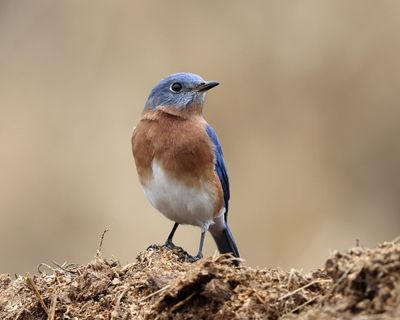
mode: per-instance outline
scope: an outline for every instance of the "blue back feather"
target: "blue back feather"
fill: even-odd
[[[206,131],[212,142],[214,146],[215,154],[215,170],[218,176],[222,186],[224,197],[224,201],[226,210],[225,215],[225,221],[227,221],[228,207],[228,202],[230,198],[229,181],[224,159],[222,149],[217,136],[213,128],[208,124],[206,126]]]

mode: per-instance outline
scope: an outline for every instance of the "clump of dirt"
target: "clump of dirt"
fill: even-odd
[[[332,280],[332,284],[330,289],[320,301],[321,308],[317,305],[308,313],[316,319],[333,319],[338,315],[345,316],[345,319],[349,319],[355,315],[360,316],[356,319],[367,319],[367,316],[374,315],[374,319],[400,319],[400,237],[392,242],[386,242],[373,249],[358,247],[352,249],[347,252],[337,252],[332,258],[328,259],[325,265],[325,271]]]
[[[85,266],[59,265],[52,267],[42,264],[37,275],[17,276],[13,278],[8,275],[0,275],[0,319],[140,319],[365,319],[368,315],[376,319],[400,319],[400,241],[385,243],[374,249],[357,247],[346,252],[338,252],[326,262],[325,268],[306,275],[294,270],[287,272],[277,268],[257,269],[245,266],[235,267],[232,263],[232,257],[226,255],[202,259],[194,263],[187,262],[187,253],[179,248],[171,249],[153,246],[138,255],[135,262],[122,267],[118,260],[106,260],[99,254],[95,260]]]

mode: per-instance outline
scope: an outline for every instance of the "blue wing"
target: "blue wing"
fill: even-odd
[[[228,206],[228,202],[230,198],[229,181],[222,150],[221,146],[219,142],[216,134],[213,128],[208,124],[206,126],[206,131],[214,146],[215,158],[215,170],[218,176],[222,186],[224,197],[225,209],[226,207],[225,216],[225,221],[227,220]]]

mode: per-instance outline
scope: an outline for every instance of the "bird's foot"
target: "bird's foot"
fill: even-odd
[[[172,241],[168,240],[164,243],[164,244],[163,246],[170,249],[173,249],[177,247]]]
[[[186,259],[187,261],[192,263],[197,261],[203,258],[203,257],[202,253],[199,253],[195,256],[188,255]]]

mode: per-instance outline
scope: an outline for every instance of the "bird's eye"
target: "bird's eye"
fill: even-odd
[[[181,91],[182,90],[182,86],[181,83],[176,82],[172,84],[170,88],[172,91],[176,93]]]

